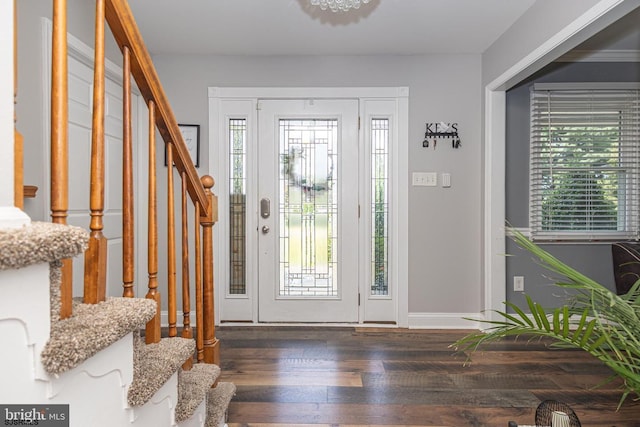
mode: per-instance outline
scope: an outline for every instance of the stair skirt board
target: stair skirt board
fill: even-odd
[[[101,351],[80,365],[59,375],[50,376],[48,391],[48,398],[67,395],[72,392],[74,387],[76,387],[74,377],[84,374],[93,379],[96,379],[110,375],[115,375],[119,380],[119,393],[121,401],[120,407],[125,407],[126,388],[133,381],[133,367],[130,360],[133,349],[133,343],[132,334],[129,334]],[[82,387],[77,389],[80,393],[80,398],[85,392],[86,388]]]
[[[20,319],[0,319],[0,336],[2,337],[3,355],[0,367],[0,377],[4,386],[0,388],[0,401],[4,404],[19,404],[25,402],[31,402],[35,399],[44,399],[46,393],[44,381],[37,381],[35,376],[34,367],[37,356],[34,346],[30,341],[28,325]]]
[[[200,427],[204,426],[206,422],[207,410],[207,404],[205,398],[196,408],[194,412],[191,417],[183,421],[176,421],[178,427]]]
[[[70,425],[89,425],[99,427],[109,427],[128,424],[129,417],[126,411],[126,387],[131,381],[133,374],[130,358],[132,350],[132,339],[123,339],[101,352],[89,361],[59,376],[36,379],[34,367],[37,363],[37,356],[33,351],[32,346],[27,343],[24,327],[19,321],[2,320],[0,324],[0,334],[3,338],[4,350],[13,349],[4,353],[0,377],[5,385],[0,391],[0,400],[4,404],[69,404],[72,416],[79,423]],[[100,398],[96,399],[94,393],[99,390]]]
[[[0,322],[14,323],[21,331],[21,338],[16,341],[17,345],[29,346],[30,352],[31,368],[36,379],[40,378],[47,379],[48,375],[40,363],[40,354],[50,336],[49,294],[49,263],[41,263],[17,270],[8,270],[0,271]],[[5,335],[1,335],[3,339],[3,353],[7,353],[9,349],[13,348]]]
[[[135,425],[146,426],[170,426],[175,425],[175,415],[174,417],[176,403],[178,399],[178,376],[175,372],[156,392],[148,401],[141,405],[130,407],[130,422]]]

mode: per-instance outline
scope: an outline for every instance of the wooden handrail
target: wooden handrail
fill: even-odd
[[[143,97],[147,103],[152,100],[155,102],[157,110],[156,125],[165,143],[174,143],[174,162],[179,174],[186,173],[187,179],[187,189],[192,200],[200,205],[203,211],[208,210],[208,201],[197,172],[192,161],[172,110],[163,89],[158,76],[126,0],[106,0],[106,18],[115,39],[121,50],[127,47],[131,50],[131,72]]]
[[[38,186],[28,185],[24,185],[23,189],[23,193],[25,198],[35,198],[38,190]]]

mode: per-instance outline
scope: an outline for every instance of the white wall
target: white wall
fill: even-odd
[[[451,172],[452,188],[413,187],[409,189],[409,246],[409,311],[413,313],[478,313],[480,309],[481,284],[480,279],[480,168],[481,164],[480,131],[480,55],[378,56],[339,57],[305,56],[300,57],[170,56],[154,56],[154,61],[179,123],[201,124],[202,157],[208,157],[208,131],[207,86],[406,86],[410,88],[409,111],[409,174],[414,171]],[[455,151],[442,140],[436,150],[421,148],[426,122],[458,122],[463,147]]]
[[[14,108],[13,94],[14,90],[13,49],[13,2],[5,1],[0,4],[0,40],[4,41],[0,45],[0,183],[0,207],[14,207],[13,193],[14,183],[14,173],[13,160],[14,156],[13,145],[13,128]]]

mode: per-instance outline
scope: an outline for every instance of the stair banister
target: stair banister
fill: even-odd
[[[123,255],[123,297],[134,297],[134,288],[133,290],[135,257],[134,248],[134,203],[133,190],[134,186],[133,171],[133,154],[131,89],[130,52],[129,48],[125,46],[123,49],[123,176],[122,185],[123,207]]]
[[[217,197],[210,191],[215,183],[213,177],[206,175],[201,180],[205,189],[207,198],[209,202],[207,211],[201,213],[201,222],[203,229],[203,318],[204,327],[203,329],[204,337],[204,361],[207,363],[219,364],[219,350],[218,341],[215,336],[214,311],[214,287],[213,254],[213,226],[217,221]]]
[[[157,215],[156,163],[155,120],[155,102],[152,100],[148,102],[149,117],[148,150],[149,161],[148,166],[148,291],[145,297],[155,301],[158,307],[160,307],[160,293],[158,290],[158,238]],[[161,314],[159,308],[153,319],[147,323],[145,334],[145,339],[147,344],[159,342],[161,337]]]
[[[131,51],[131,68],[132,74],[141,93],[146,101],[154,100],[157,107],[156,125],[165,143],[174,142],[174,162],[179,174],[186,173],[187,177],[187,189],[194,203],[198,203],[205,210],[208,202],[198,174],[192,161],[172,110],[163,90],[149,54],[145,46],[127,2],[123,0],[106,0],[106,17],[115,40],[121,50],[127,45]]]
[[[89,246],[85,253],[84,284],[84,302],[93,304],[106,300],[107,241],[103,233],[104,192],[105,186],[105,142],[104,138],[105,100],[105,0],[96,0],[95,45],[93,101],[90,188],[90,232]]]
[[[132,126],[132,77],[139,88],[148,108],[148,232],[147,251],[148,288],[146,299],[110,299],[102,305],[78,308],[76,320],[51,323],[51,336],[59,339],[42,351],[43,366],[51,373],[63,373],[95,355],[93,346],[84,347],[88,342],[75,336],[80,332],[57,334],[55,327],[72,323],[88,313],[104,316],[103,310],[113,304],[124,304],[136,320],[113,317],[114,328],[100,328],[106,331],[133,335],[133,360],[147,362],[133,369],[133,382],[128,386],[128,404],[135,407],[146,404],[156,390],[145,387],[147,380],[138,374],[142,371],[148,373],[161,384],[165,382],[164,374],[173,375],[178,372],[178,389],[177,402],[171,415],[176,423],[188,420],[192,412],[205,398],[211,402],[207,409],[207,424],[225,422],[218,408],[225,408],[235,388],[232,384],[215,382],[220,368],[207,364],[219,364],[219,342],[214,334],[213,228],[218,218],[217,198],[211,191],[215,180],[210,176],[199,177],[126,0],[96,0],[95,46],[90,174],[90,232],[85,256],[84,287],[84,303],[97,304],[106,300],[107,240],[103,232],[104,224],[106,163],[105,130],[106,97],[105,90],[105,22],[109,24],[123,56],[122,139],[122,293],[124,297],[134,298],[134,265],[134,146]],[[53,10],[51,161],[51,214],[53,222],[67,224],[68,199],[69,163],[68,142],[69,105],[68,90],[66,0],[53,0]],[[157,179],[158,171],[156,136],[158,131],[163,140],[168,168],[167,203],[168,304],[169,338],[161,340],[161,297],[158,280],[158,253],[159,243]],[[62,269],[63,280],[61,317],[72,317],[71,263],[67,261]],[[177,337],[177,289],[176,243],[181,245],[182,338]],[[149,368],[157,363],[153,352],[164,351],[174,347],[179,351],[171,356],[171,371],[161,373]],[[191,268],[195,269],[194,288],[195,292],[197,329],[195,346],[198,365],[193,365],[193,331],[191,325]],[[47,357],[62,347],[64,355],[81,340],[83,344],[78,351],[82,357],[65,365]],[[181,180],[180,243],[176,242],[176,212],[174,186],[174,166]],[[189,201],[194,205],[195,219],[193,223],[195,255],[191,258],[189,254]],[[136,333],[145,323],[145,339],[147,344],[160,343],[156,346],[143,346]],[[86,232],[72,227],[59,227],[77,233],[86,241]],[[122,341],[123,334],[106,343],[97,338],[100,346]],[[118,328],[131,320],[138,323],[127,324],[124,332]],[[19,146],[15,162],[21,163]],[[17,179],[22,168],[16,167]]]
[[[68,205],[68,80],[67,39],[67,0],[53,0],[53,9],[51,91],[51,151],[50,204],[52,223],[66,224]],[[64,319],[70,316],[72,312],[72,263],[70,259],[63,260],[61,286],[61,302],[60,317]]]
[[[167,298],[168,306],[168,333],[169,337],[173,337],[177,336],[177,317],[176,284],[176,258],[175,235],[174,184],[174,172],[172,167],[174,160],[174,145],[171,141],[166,144],[167,162],[167,253],[168,257],[167,262],[167,282],[168,294]]]
[[[146,326],[146,343],[158,342],[161,336],[160,293],[158,287],[158,252],[156,128],[165,143],[168,167],[168,224],[168,302],[169,336],[177,336],[176,242],[175,234],[173,166],[178,170],[182,186],[182,257],[183,337],[191,337],[189,271],[187,197],[194,203],[196,218],[194,224],[196,253],[194,258],[197,335],[197,360],[208,363],[218,363],[219,343],[215,336],[214,315],[213,252],[213,227],[217,219],[217,198],[211,191],[215,181],[209,176],[199,177],[172,111],[126,0],[96,0],[94,83],[91,154],[90,233],[89,247],[85,254],[85,283],[84,302],[97,303],[106,299],[107,241],[103,233],[105,178],[105,21],[109,25],[123,56],[123,225],[123,297],[133,297],[134,270],[133,177],[133,152],[131,94],[131,76],[135,81],[149,109],[148,226],[148,289],[146,298],[154,300],[158,308],[156,315]],[[52,89],[52,217],[54,222],[66,223],[68,204],[68,108],[66,30],[66,0],[54,0],[54,17]],[[69,292],[63,291],[63,311],[68,302],[70,315],[71,289],[69,281]],[[71,278],[71,264],[67,263],[68,277]]]
[[[213,185],[213,178],[203,176],[204,186],[198,175],[175,118],[159,80],[127,2],[123,0],[106,0],[106,20],[120,49],[124,52],[125,48],[129,50],[131,73],[143,97],[148,105],[154,104],[155,117],[149,123],[150,133],[156,127],[166,145],[169,166],[175,166],[186,187],[187,192],[201,216],[202,232],[202,258],[196,253],[196,300],[198,292],[197,276],[202,268],[202,317],[201,330],[204,335],[201,342],[204,361],[210,363],[218,359],[218,342],[215,337],[213,309],[213,225],[217,219],[217,203],[213,207],[211,200],[217,200],[210,190]],[[173,206],[169,210],[169,222],[168,249],[168,296],[169,336],[176,336],[176,316],[175,259]],[[157,258],[154,267],[149,269],[149,289],[148,296],[160,302],[160,295],[157,289]],[[146,328],[156,331],[147,336],[147,342],[155,342],[159,337],[159,326],[160,322],[159,318],[152,321],[153,326]],[[169,199],[173,198],[172,172],[169,172]],[[157,248],[157,236],[156,241],[149,243],[149,251],[153,247]],[[196,318],[198,319],[198,306],[196,306]],[[150,180],[155,180],[150,171]],[[206,183],[211,185],[205,191]],[[171,207],[173,202],[169,200]]]
[[[196,312],[196,325],[203,325],[204,323],[203,293],[202,264],[203,264],[202,260],[203,254],[201,242],[201,212],[199,204],[195,204],[195,228],[194,239],[195,261],[195,290]],[[196,332],[196,358],[198,362],[204,362],[204,334],[203,327],[197,327]]]
[[[193,339],[190,317],[190,278],[189,274],[190,264],[188,234],[188,195],[186,190],[187,186],[186,181],[186,173],[181,173],[181,207],[182,221],[181,234],[182,260],[181,264],[182,268],[182,293],[183,325],[181,338]],[[191,369],[192,365],[192,360],[185,361],[184,369]],[[200,232],[196,226],[195,231]]]

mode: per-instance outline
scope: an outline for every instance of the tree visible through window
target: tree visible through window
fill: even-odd
[[[533,238],[584,239],[634,237],[638,229],[638,170],[639,166],[638,121],[638,90],[597,90],[533,90],[531,101],[530,217]]]

